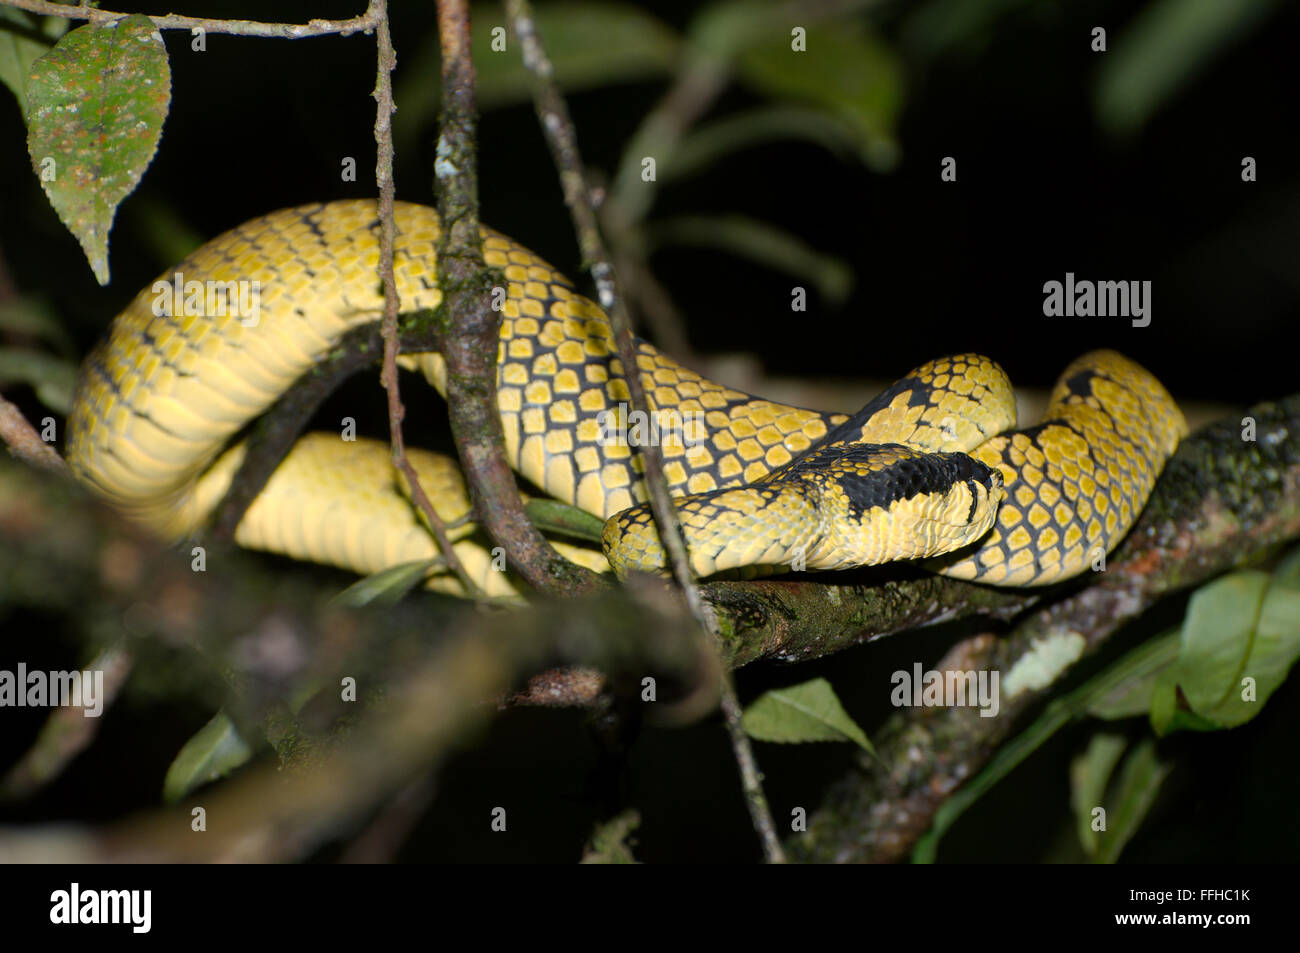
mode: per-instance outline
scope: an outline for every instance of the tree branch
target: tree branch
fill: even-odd
[[[999,671],[1009,689],[1007,674],[1048,639],[1081,638],[1084,656],[1098,649],[1120,628],[1168,593],[1201,583],[1300,535],[1300,397],[1299,393],[1275,403],[1258,404],[1246,413],[1256,421],[1257,440],[1243,441],[1241,417],[1230,417],[1185,440],[1167,467],[1139,521],[1112,558],[1107,569],[1082,588],[1028,616],[1004,639],[982,634],[955,645],[939,668]],[[888,861],[900,858],[929,826],[935,811],[962,783],[974,777],[1028,709],[1043,699],[1071,668],[1064,665],[1047,684],[1027,685],[1018,691],[1004,691],[998,716],[984,719],[974,708],[906,709],[890,719],[874,741],[881,760],[862,763],[834,787],[804,833],[786,845],[799,859],[809,861]]]
[[[416,507],[423,517],[449,570],[457,577],[469,597],[480,600],[484,593],[466,570],[451,544],[444,524],[424,490],[414,467],[407,458],[402,426],[406,410],[401,400],[397,361],[399,346],[398,318],[400,303],[394,270],[394,253],[396,234],[393,162],[392,116],[395,111],[392,94],[391,74],[396,65],[396,56],[392,45],[387,12],[387,0],[372,0],[371,10],[376,14],[377,62],[376,85],[373,94],[377,104],[375,132],[377,151],[376,177],[379,188],[378,210],[380,234],[379,274],[384,296],[382,385],[386,391],[393,464],[405,479]]]
[[[359,32],[370,32],[379,22],[378,3],[372,0],[365,15],[345,20],[314,19],[305,24],[295,24],[191,17],[172,14],[161,15],[146,14],[158,29],[202,30],[211,33],[273,38],[295,39],[334,34],[346,36]],[[102,23],[120,20],[133,14],[109,11],[87,6],[73,6],[38,0],[0,0],[0,4],[38,14]]]
[[[504,548],[509,562],[529,584],[546,593],[572,596],[606,587],[606,583],[593,573],[562,558],[528,520],[515,479],[505,456],[503,429],[497,409],[496,383],[500,316],[489,306],[493,280],[483,261],[479,226],[475,143],[474,70],[470,49],[469,13],[464,0],[438,0],[438,18],[442,49],[443,114],[435,170],[439,186],[438,207],[442,225],[438,246],[438,279],[444,295],[440,340],[445,363],[451,427],[478,518],[492,539]]]
[[[566,204],[570,208],[582,255],[596,285],[600,303],[609,317],[633,412],[650,419],[650,407],[639,369],[631,325],[610,257],[600,233],[573,122],[553,76],[553,70],[540,39],[528,0],[505,0],[512,29],[521,46],[524,63],[532,75],[535,109],[560,177]],[[695,618],[706,631],[716,635],[717,624],[701,596],[689,562],[685,539],[663,472],[662,453],[653,441],[636,447],[642,462],[652,513],[676,579]],[[746,801],[769,863],[781,863],[785,860],[761,783],[761,776],[749,740],[741,723],[742,710],[730,675],[723,673],[720,705],[739,767]]]

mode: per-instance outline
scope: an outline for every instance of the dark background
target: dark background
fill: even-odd
[[[651,264],[687,314],[690,341],[699,352],[751,350],[775,375],[888,378],[941,353],[977,349],[1000,360],[1018,385],[1046,387],[1070,359],[1090,347],[1115,346],[1152,369],[1178,398],[1241,405],[1298,390],[1292,327],[1300,313],[1300,173],[1295,126],[1297,6],[1286,8],[1212,62],[1136,136],[1122,141],[1099,132],[1089,99],[1096,62],[1087,34],[1098,23],[1118,35],[1138,4],[1032,4],[951,53],[924,65],[909,61],[899,167],[883,176],[807,144],[769,145],[736,155],[707,173],[663,188],[654,214],[737,211],[773,222],[854,266],[854,295],[837,310],[813,295],[808,313],[791,320],[790,278],[717,251],[665,250]],[[29,168],[19,110],[6,92],[0,105],[0,252],[18,290],[48,297],[84,351],[119,308],[169,264],[152,254],[137,203],[163,203],[206,237],[278,207],[373,193],[374,47],[365,38],[277,41],[209,35],[206,53],[191,53],[188,35],[165,33],[173,74],[173,102],[158,155],[113,232],[111,287],[97,287],[75,241],[55,217]],[[436,801],[402,856],[407,859],[488,860],[572,859],[602,808],[593,749],[578,713],[525,711],[503,716],[487,739],[442,775]],[[1292,807],[1300,796],[1293,755],[1300,696],[1293,678],[1254,723],[1232,732],[1174,737],[1165,746],[1180,766],[1125,860],[1295,859],[1300,843]],[[646,816],[637,853],[645,860],[758,858],[723,731],[711,722],[686,731],[645,731],[634,749],[628,778],[630,801]],[[0,812],[0,822],[110,818],[154,804],[169,757],[211,714],[129,697],[105,720],[99,741],[40,803]],[[534,249],[584,284],[556,177],[529,105],[487,112],[480,126],[482,219]],[[1068,824],[1068,760],[1087,742],[1085,729],[1066,731],[971,812],[945,842],[942,859],[1036,860],[1055,855],[1054,837]],[[889,640],[793,670],[770,663],[741,673],[742,694],[822,674],[833,681],[850,711],[870,730],[886,714],[887,673],[921,658],[931,663],[965,630],[949,627]],[[588,165],[611,173],[630,135],[666,86],[647,81],[573,95],[571,105]],[[1041,286],[1068,271],[1082,278],[1152,280],[1153,322],[1140,330],[1119,319],[1045,319]],[[759,746],[778,822],[796,804],[811,808],[853,757],[847,746]],[[355,15],[360,0],[266,5],[208,0],[196,14],[296,20]],[[394,3],[394,39],[401,64],[415,64],[434,27],[432,4]],[[432,204],[432,118],[419,148],[397,155],[398,198]],[[76,664],[36,619],[12,620],[9,632],[31,665]],[[6,717],[0,764],[26,747],[39,721]],[[510,835],[486,834],[488,807],[513,804]],[[1177,603],[1122,640],[1129,645],[1181,617]],[[909,5],[883,4],[875,19],[888,38]],[[681,3],[653,6],[670,25],[685,27],[693,7]],[[734,89],[714,109],[720,115],[756,100]],[[958,182],[940,183],[939,160],[949,154],[958,159]],[[358,183],[339,182],[340,157],[358,158]],[[1246,154],[1258,160],[1258,183],[1242,183],[1239,163]],[[11,396],[35,417],[40,406],[22,390]],[[408,440],[438,444],[439,434],[408,430]],[[415,425],[437,427],[437,406]]]

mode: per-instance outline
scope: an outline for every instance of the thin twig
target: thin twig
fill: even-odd
[[[16,406],[0,396],[0,441],[7,445],[15,456],[34,466],[54,472],[67,473],[67,467],[64,461],[54,449],[39,436]]]
[[[305,24],[296,24],[229,19],[201,18],[170,14],[146,14],[158,29],[203,30],[208,33],[274,38],[295,39],[327,35],[347,36],[359,32],[370,32],[378,23],[380,15],[377,11],[384,5],[378,0],[372,0],[364,15],[344,20],[314,19]],[[85,20],[97,23],[113,22],[135,14],[98,9],[88,6],[72,6],[39,0],[0,0],[0,4],[38,14]]]
[[[435,167],[439,188],[438,205],[442,228],[438,243],[438,280],[443,293],[440,351],[444,356],[451,427],[480,524],[503,549],[511,566],[534,588],[556,595],[576,595],[607,586],[601,577],[562,558],[529,520],[508,462],[496,393],[501,316],[490,305],[493,280],[483,261],[479,223],[475,139],[474,67],[470,50],[469,14],[465,0],[438,0],[438,17],[442,56],[443,113]]]
[[[450,571],[454,573],[471,598],[479,599],[484,595],[455,552],[443,522],[436,512],[406,454],[402,426],[405,410],[401,400],[396,360],[399,347],[398,318],[400,306],[393,264],[396,230],[391,117],[395,109],[392,96],[391,73],[397,64],[388,24],[386,0],[372,0],[371,10],[377,14],[376,24],[378,63],[374,96],[377,102],[375,133],[377,148],[376,172],[379,189],[380,252],[379,271],[384,294],[384,316],[382,328],[384,354],[381,381],[386,390],[393,463],[405,478],[416,506],[423,516]]]
[[[648,415],[649,404],[637,365],[636,346],[609,255],[601,238],[574,127],[566,104],[553,79],[553,69],[539,38],[528,0],[507,0],[506,9],[526,67],[534,77],[534,106],[558,170],[565,197],[573,219],[582,255],[596,284],[600,304],[609,315],[633,410]],[[637,447],[646,468],[644,476],[652,511],[676,578],[685,595],[693,616],[716,638],[717,629],[695,582],[679,520],[664,478],[660,448],[650,441]],[[784,863],[784,856],[761,784],[761,779],[749,742],[741,724],[741,710],[730,674],[722,675],[722,709],[741,772],[746,801],[769,862]]]
[[[14,763],[0,780],[0,801],[15,802],[29,798],[59,777],[71,762],[97,738],[102,716],[113,703],[132,670],[134,662],[131,653],[122,647],[102,650],[87,667],[86,674],[103,673],[102,693],[96,700],[97,712],[88,717],[89,706],[84,703],[58,706],[51,712],[31,748]]]

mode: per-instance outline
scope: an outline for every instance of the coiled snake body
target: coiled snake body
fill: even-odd
[[[1115,352],[1088,353],[1063,372],[1041,424],[1017,431],[1011,384],[994,361],[972,354],[940,359],[916,369],[852,417],[779,405],[711,382],[637,341],[639,371],[654,410],[684,424],[662,435],[665,474],[681,513],[694,570],[701,575],[750,565],[829,569],[929,556],[937,572],[998,585],[1038,585],[1070,577],[1115,546],[1131,526],[1186,426],[1175,403],[1153,375]],[[137,295],[84,365],[69,421],[67,456],[76,473],[98,491],[175,537],[198,528],[227,489],[244,451],[228,442],[325,355],[346,331],[379,318],[377,218],[373,201],[344,201],[280,211],[245,224],[203,246],[173,271],[185,281],[258,283],[257,322],[231,309],[160,308],[155,287]],[[664,559],[647,506],[636,449],[623,439],[629,393],[605,314],[550,266],[511,240],[484,228],[484,256],[506,279],[499,354],[498,401],[509,458],[517,471],[546,493],[607,520],[602,554],[561,544],[562,552],[594,568],[659,569]],[[392,469],[386,444],[311,433],[298,442],[245,515],[235,537],[242,544],[367,573],[436,553]],[[453,461],[415,450],[410,455],[441,517],[453,527],[458,555],[490,594],[514,591],[476,536],[464,483]],[[439,224],[434,210],[399,202],[395,272],[403,311],[439,306],[435,250]],[[446,372],[439,354],[405,355],[441,392]]]

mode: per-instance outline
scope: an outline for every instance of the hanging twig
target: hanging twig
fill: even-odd
[[[609,316],[633,411],[648,415],[649,404],[637,365],[636,350],[629,319],[599,230],[571,117],[552,75],[552,66],[541,43],[528,0],[507,0],[506,8],[526,66],[534,77],[534,100],[537,114],[558,170],[566,202],[570,210],[584,260],[596,284],[599,302]],[[717,628],[694,580],[679,519],[664,478],[660,448],[652,442],[638,446],[652,511],[675,576],[697,621],[716,638]],[[723,674],[721,700],[724,717],[741,772],[746,800],[769,862],[784,862],[784,857],[762,786],[761,777],[741,721],[741,709],[730,674]]]

